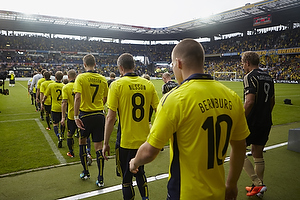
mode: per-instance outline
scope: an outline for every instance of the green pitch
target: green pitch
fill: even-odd
[[[99,191],[95,184],[97,169],[95,161],[90,168],[91,179],[86,181],[79,180],[79,174],[83,168],[79,165],[78,147],[78,139],[75,137],[75,158],[72,159],[65,155],[68,151],[66,140],[63,143],[63,148],[57,149],[57,139],[53,131],[54,130],[46,131],[46,121],[41,121],[38,113],[33,106],[27,93],[27,81],[16,81],[15,87],[8,87],[8,82],[4,85],[11,91],[9,96],[0,95],[0,130],[1,134],[0,157],[0,199],[57,199],[82,194],[89,192]],[[298,199],[300,193],[298,189],[300,177],[298,170],[300,163],[300,154],[286,149],[286,146],[268,150],[265,156],[266,163],[265,182],[268,187],[268,191],[263,199]],[[300,127],[300,84],[275,84],[276,102],[273,114],[273,121],[274,125],[271,132],[270,139],[267,146],[283,143],[288,141],[288,129]],[[153,163],[146,165],[146,169],[147,177],[160,177],[156,175],[168,173],[168,154],[169,150],[167,147],[157,158]],[[111,189],[121,183],[121,179],[115,176],[115,164],[114,159],[110,159],[105,165],[105,188]],[[167,178],[158,179],[149,183],[150,199],[165,199]],[[105,193],[102,191],[88,199],[103,199],[107,200],[114,199],[122,199],[122,195],[120,190]],[[238,184],[239,192],[238,199],[247,199],[244,188],[246,185],[250,185],[249,177],[243,172]],[[243,99],[243,84],[240,82],[222,82],[227,86],[236,92]],[[161,98],[161,92],[162,80],[152,80]],[[112,150],[111,154],[114,154],[114,144],[116,136],[116,128],[112,135],[110,145]],[[286,98],[291,99],[293,105],[287,105],[283,102]],[[136,199],[140,199],[138,191],[136,189]],[[228,170],[228,163],[224,163],[225,169]],[[92,146],[92,155],[96,156]]]

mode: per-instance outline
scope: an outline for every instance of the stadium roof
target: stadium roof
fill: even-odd
[[[54,17],[42,15],[30,15],[22,13],[0,10],[0,30],[44,33],[96,37],[120,39],[152,41],[173,40],[180,40],[187,37],[191,38],[210,37],[221,34],[221,35],[238,32],[244,32],[258,28],[281,25],[290,25],[293,23],[299,23],[300,4],[300,0],[266,0],[256,3],[247,5],[211,16],[208,18],[202,18],[163,28],[154,28],[101,22],[66,18]]]

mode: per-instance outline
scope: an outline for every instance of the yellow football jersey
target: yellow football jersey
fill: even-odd
[[[74,120],[74,97],[73,88],[74,82],[69,82],[68,84],[64,85],[64,87],[62,89],[62,99],[63,99],[67,100],[68,106],[68,117],[70,120]]]
[[[156,117],[147,140],[149,144],[158,149],[162,148],[170,138],[170,163],[169,174],[168,195],[175,199],[190,199],[217,200],[225,198],[225,176],[223,164],[225,159],[228,145],[230,140],[244,140],[249,134],[249,132],[244,112],[243,105],[239,96],[233,91],[229,89],[219,82],[212,80],[209,75],[195,74],[185,81],[177,88],[173,90],[162,98],[158,107]]]
[[[90,112],[104,110],[103,97],[107,97],[108,91],[108,87],[106,78],[103,76],[94,71],[88,71],[86,72],[78,75],[76,79],[73,87],[74,89],[74,93],[81,93],[81,99],[80,110],[86,112]]]
[[[119,119],[121,128],[118,132],[117,139],[117,145],[123,148],[134,149],[138,149],[141,144],[146,141],[147,136],[149,133],[149,116],[150,106],[156,109],[159,102],[158,96],[153,83],[132,73],[125,76],[111,83],[108,96],[107,107],[114,111],[118,111]]]
[[[49,84],[46,91],[45,95],[50,95],[51,97],[51,111],[56,112],[61,112],[62,94],[62,88],[64,85],[63,83],[59,82],[56,82]]]
[[[51,83],[55,83],[54,82],[53,80],[45,80],[45,81],[41,83],[40,88],[40,92],[44,94],[45,96],[45,93],[49,84]],[[51,105],[51,97],[52,96],[48,95],[44,103],[44,105]]]

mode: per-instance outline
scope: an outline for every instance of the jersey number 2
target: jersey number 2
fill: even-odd
[[[221,131],[221,123],[224,122],[227,124],[226,138],[224,146],[222,150],[222,157],[224,156],[227,150],[232,126],[232,121],[231,117],[225,114],[221,115],[219,115],[215,124],[214,125],[214,120],[212,116],[208,117],[203,124],[202,127],[205,130],[207,130],[208,136],[208,163],[207,168],[209,169],[214,168],[215,155],[216,157],[217,162],[218,166],[223,164],[223,160],[219,158],[218,154],[219,152],[220,145]]]

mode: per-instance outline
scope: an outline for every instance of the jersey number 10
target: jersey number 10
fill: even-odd
[[[217,120],[214,125],[214,121],[213,116],[208,117],[203,124],[202,127],[205,130],[207,130],[208,136],[208,166],[207,164],[208,169],[214,168],[215,156],[216,156],[217,163],[218,165],[222,165],[223,164],[223,160],[219,158],[218,154],[219,154],[220,143],[221,133],[221,123],[224,122],[227,124],[226,138],[224,146],[222,150],[222,157],[224,156],[227,150],[232,126],[232,121],[231,117],[225,114],[217,116]]]

